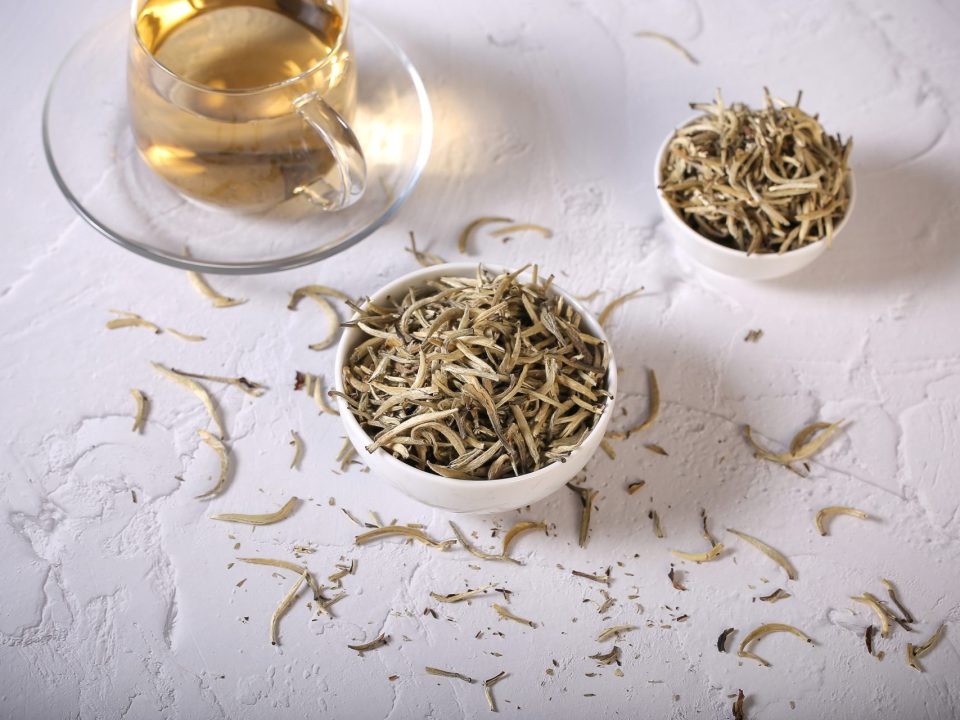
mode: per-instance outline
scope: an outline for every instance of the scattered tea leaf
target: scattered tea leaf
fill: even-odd
[[[874,611],[880,622],[880,633],[881,637],[885,638],[889,636],[890,626],[889,622],[890,618],[890,614],[877,598],[870,593],[865,592],[861,595],[851,597],[852,600],[866,605]]]
[[[308,285],[297,288],[291,295],[287,308],[295,311],[299,303],[303,298],[308,297],[314,300],[319,297],[331,297],[342,301],[345,303],[351,303],[352,299],[349,295],[331,287],[319,285]]]
[[[641,287],[621,295],[611,301],[602,309],[597,318],[597,322],[602,328],[606,323],[610,316],[618,307],[626,302],[635,298],[643,292],[644,288]]]
[[[431,547],[442,551],[447,549],[450,545],[455,544],[456,540],[451,540],[437,541],[430,537],[422,530],[405,526],[393,525],[376,528],[363,534],[356,536],[355,541],[356,545],[362,545],[375,540],[391,536],[401,536],[411,538]]]
[[[277,567],[291,571],[299,575],[304,575],[307,583],[314,595],[314,599],[318,607],[318,614],[323,613],[328,614],[323,604],[326,599],[323,595],[322,589],[317,583],[314,577],[305,566],[280,559],[253,557],[237,557],[236,560],[249,564]]]
[[[646,485],[646,481],[642,480],[628,484],[627,489],[627,493],[632,496]]]
[[[660,409],[660,392],[656,374],[654,369],[648,370],[649,398],[649,406],[647,416],[641,423],[625,431],[615,431],[606,433],[606,437],[615,440],[625,440],[633,434],[641,432],[651,426],[655,422],[658,417]]]
[[[421,251],[417,248],[415,235],[413,231],[409,231],[410,246],[404,249],[411,253],[417,261],[423,267],[430,267],[436,265],[443,264],[447,261],[441,257],[432,253]]]
[[[714,559],[723,551],[724,547],[723,543],[717,543],[708,551],[701,553],[691,553],[671,550],[671,554],[682,559],[698,563],[710,561]]]
[[[598,605],[598,614],[603,615],[615,602],[614,597],[613,599],[606,590],[602,589],[601,588],[600,593],[604,598],[604,602]]]
[[[324,350],[336,342],[340,327],[340,320],[336,310],[327,298],[332,297],[349,304],[353,301],[349,296],[338,290],[326,286],[316,285],[308,285],[296,289],[292,294],[287,307],[290,310],[296,310],[301,299],[308,297],[318,305],[328,321],[328,334],[321,340],[308,346],[312,350]]]
[[[427,666],[425,670],[428,674],[452,678],[458,679],[473,685],[475,680],[467,676],[460,673]]]
[[[526,232],[530,231],[538,233],[546,239],[553,238],[553,231],[546,227],[532,223],[521,223],[519,224],[513,224],[490,232],[491,237],[502,237],[520,232]]]
[[[619,646],[614,645],[611,651],[607,653],[599,653],[589,656],[589,658],[597,661],[601,665],[608,665],[615,662],[619,662],[621,657],[621,652]]]
[[[647,38],[657,40],[674,49],[692,65],[698,65],[699,63],[695,57],[678,42],[671,37],[657,32],[649,31],[639,31],[634,33],[635,37],[642,38]]]
[[[760,596],[758,599],[764,602],[774,603],[780,600],[786,599],[793,596],[780,588],[778,588],[770,594],[764,596]]]
[[[201,385],[191,378],[175,370],[170,369],[156,362],[150,362],[153,368],[164,377],[190,390],[202,403],[211,419],[217,427],[221,438],[226,438],[226,432],[212,399],[206,389]]]
[[[705,509],[701,508],[702,534],[703,536],[712,547],[719,543],[708,529],[708,518]]]
[[[210,516],[210,519],[244,524],[259,525],[266,525],[275,523],[286,519],[292,512],[298,501],[298,497],[291,497],[280,509],[273,513],[255,514],[226,513]]]
[[[817,422],[803,428],[796,434],[791,442],[789,451],[782,453],[775,453],[754,442],[749,424],[743,427],[744,438],[754,451],[754,456],[783,466],[797,474],[802,474],[793,467],[793,463],[807,460],[817,453],[835,433],[844,421],[840,420],[834,423]]]
[[[458,240],[458,249],[461,254],[466,254],[468,250],[468,244],[474,232],[481,227],[488,224],[501,223],[514,223],[513,219],[508,217],[492,216],[484,216],[471,221],[464,229],[461,233]]]
[[[502,556],[506,557],[510,546],[515,539],[521,534],[535,530],[542,530],[546,532],[547,527],[544,522],[520,521],[508,530],[504,536],[501,553]]]
[[[945,629],[945,625],[941,624],[931,637],[925,642],[919,645],[915,646],[911,643],[907,643],[906,650],[907,663],[916,670],[923,672],[923,667],[916,661],[931,650],[939,641],[942,636]]]
[[[846,515],[865,520],[870,518],[868,514],[855,508],[839,506],[830,506],[822,509],[816,514],[815,521],[816,528],[820,532],[821,536],[826,536],[828,533],[825,523],[827,519],[836,515]]]
[[[170,334],[179,339],[190,342],[201,342],[205,340],[205,336],[194,334],[188,334],[171,327],[165,327],[165,331]]]
[[[668,573],[668,578],[671,582],[672,586],[679,591],[686,591],[687,589],[683,584],[678,573],[672,566]]]
[[[300,463],[302,458],[303,450],[303,442],[300,436],[295,430],[290,430],[291,438],[290,444],[294,449],[293,457],[291,461],[290,468],[299,470]]]
[[[148,411],[149,403],[147,396],[139,389],[131,389],[130,393],[134,399],[136,404],[136,409],[135,416],[131,430],[136,433],[142,433],[145,423]]]
[[[741,642],[738,652],[738,657],[754,659],[764,666],[769,667],[770,663],[749,651],[747,649],[752,643],[768,634],[775,633],[784,632],[792,634],[804,640],[809,644],[813,644],[813,640],[800,630],[790,625],[777,623],[762,624],[749,633]]]
[[[895,587],[888,579],[881,579],[881,582],[888,591],[888,593],[892,601],[902,615],[904,622],[913,624],[915,620],[912,614],[905,607],[900,600]]]
[[[659,539],[664,538],[664,534],[658,512],[655,510],[650,510],[647,517],[653,521],[653,525],[655,536]]]
[[[498,712],[496,704],[492,692],[492,688],[501,680],[509,675],[504,671],[501,671],[496,675],[483,681],[483,686],[484,692],[490,711],[494,712]]]
[[[493,603],[491,606],[501,618],[513,621],[527,626],[533,628],[537,627],[536,623],[527,619],[515,615],[503,606],[497,603]]]
[[[207,499],[215,497],[219,494],[226,483],[229,469],[229,463],[228,452],[225,446],[221,440],[204,429],[199,429],[198,433],[202,441],[214,450],[217,455],[219,462],[219,475],[216,484],[208,491],[194,497],[197,499]]]
[[[717,648],[719,652],[727,652],[726,648],[726,644],[728,639],[730,635],[737,631],[734,627],[730,627],[721,632],[718,638],[717,643]]]
[[[306,570],[300,575],[295,583],[281,601],[275,610],[271,618],[270,627],[270,638],[271,644],[275,646],[279,645],[279,639],[278,628],[280,619],[287,611],[290,608],[307,576]]]
[[[764,334],[762,329],[755,329],[753,330],[749,330],[744,338],[744,342],[758,342]]]
[[[588,538],[593,502],[599,492],[593,489],[575,485],[569,482],[565,485],[573,491],[578,494],[582,506],[578,545],[585,548]]]
[[[463,592],[448,594],[439,594],[435,592],[430,592],[430,597],[442,603],[456,603],[480,596],[485,595],[492,586],[488,585],[477,589],[469,589]]]
[[[599,447],[612,460],[616,460],[617,455],[615,450],[606,437],[601,440]]]
[[[749,543],[758,549],[783,568],[790,580],[797,580],[797,572],[791,563],[781,553],[757,538],[727,527],[727,532],[732,534]]]
[[[109,320],[106,324],[106,328],[110,330],[131,327],[141,327],[150,330],[156,334],[162,334],[162,329],[158,325],[146,320],[136,313],[111,309],[108,311],[122,317]]]
[[[200,273],[193,271],[188,271],[187,276],[192,285],[205,297],[212,301],[212,305],[216,308],[224,308],[236,306],[243,304],[248,301],[245,299],[236,299],[225,296],[214,290]]]
[[[246,394],[255,397],[261,397],[266,391],[266,386],[256,382],[251,381],[245,377],[229,377],[188,372],[176,368],[172,368],[173,372],[185,377],[230,385],[236,387]]]
[[[664,456],[668,456],[669,455],[667,451],[659,445],[650,443],[644,445],[644,448],[653,453]]]
[[[876,628],[871,624],[866,627],[864,635],[865,644],[869,654],[873,655],[873,639]]]
[[[471,554],[481,559],[488,560],[500,560],[513,562],[517,564],[522,564],[517,559],[501,554],[493,554],[482,551],[472,545],[463,533],[453,521],[450,521],[451,528],[460,544]]]
[[[388,644],[389,636],[381,633],[377,638],[366,643],[360,644],[348,644],[347,647],[352,650],[358,651],[361,655],[366,651],[377,649]]]
[[[611,583],[612,578],[610,577],[609,568],[605,574],[593,574],[576,570],[572,570],[572,575],[583,578],[609,586]]]
[[[614,637],[618,638],[623,634],[637,629],[636,625],[623,624],[621,625],[616,625],[605,629],[597,636],[597,642],[604,642]]]
[[[335,460],[340,463],[340,470],[345,472],[350,465],[358,455],[349,438],[345,438],[344,443]]]
[[[739,688],[737,696],[732,705],[733,720],[745,720],[745,716],[743,708],[745,697],[743,690]]]

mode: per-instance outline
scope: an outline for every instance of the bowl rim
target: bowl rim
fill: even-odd
[[[769,264],[779,262],[784,262],[786,257],[797,258],[803,255],[821,252],[825,246],[826,237],[822,237],[810,244],[781,253],[757,253],[749,254],[745,251],[725,246],[706,237],[688,224],[666,199],[660,187],[662,180],[662,168],[668,146],[678,130],[703,116],[701,113],[692,115],[671,130],[661,144],[656,155],[654,166],[654,186],[664,214],[668,213],[686,230],[688,235],[695,238],[712,249],[729,257],[742,259],[756,263],[764,262]],[[834,229],[833,234],[834,240],[845,227],[851,217],[856,201],[856,186],[853,169],[849,168],[846,183],[850,201],[844,216]]]
[[[495,489],[541,479],[554,473],[575,456],[586,452],[585,445],[599,432],[604,432],[613,413],[616,400],[618,372],[611,343],[597,320],[571,293],[552,283],[550,291],[560,296],[577,310],[590,332],[607,344],[610,357],[607,373],[607,389],[610,393],[605,409],[597,418],[594,426],[580,445],[568,454],[563,460],[555,461],[535,471],[512,477],[470,480],[451,478],[421,470],[397,458],[380,448],[373,453],[380,460],[395,469],[447,487],[460,489],[473,486]],[[381,302],[392,293],[405,290],[418,282],[445,275],[469,277],[475,274],[478,266],[497,273],[512,271],[504,265],[475,262],[449,262],[419,269],[396,278],[370,295],[371,302]],[[344,360],[356,344],[353,339],[361,333],[356,328],[348,326],[338,342],[335,366],[335,389],[343,393],[342,372]],[[343,398],[335,396],[341,420],[347,428],[349,438],[351,428],[373,441],[356,419]],[[527,269],[520,276],[529,274],[532,269]],[[354,313],[351,320],[358,316]]]

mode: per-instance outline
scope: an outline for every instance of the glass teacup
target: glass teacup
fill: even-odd
[[[151,169],[178,191],[201,202],[234,209],[262,210],[301,194],[325,211],[343,208],[361,198],[367,176],[363,152],[350,126],[356,102],[356,69],[350,48],[348,0],[134,0],[127,80],[129,112],[138,152]]]

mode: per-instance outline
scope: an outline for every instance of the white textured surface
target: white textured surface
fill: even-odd
[[[82,4],[16,3],[5,11],[0,40],[5,98],[0,191],[4,261],[0,270],[0,431],[0,715],[12,718],[439,718],[488,716],[480,686],[424,675],[427,663],[483,678],[508,670],[495,692],[504,717],[729,717],[730,693],[745,689],[749,717],[948,718],[960,708],[960,431],[960,281],[958,131],[960,9],[955,2],[675,2],[463,3],[369,0],[361,5],[406,47],[425,75],[438,120],[437,140],[426,178],[390,228],[326,263],[280,276],[212,279],[224,292],[251,298],[243,307],[214,311],[194,293],[182,273],[149,263],[108,244],[72,214],[48,176],[38,139],[44,82],[79,31],[117,6],[102,0]],[[557,238],[483,242],[482,258],[511,265],[535,258],[577,293],[603,287],[603,300],[642,283],[648,292],[619,312],[613,326],[625,407],[636,417],[645,408],[645,367],[659,372],[666,407],[656,427],[588,465],[588,485],[601,489],[593,535],[585,551],[576,547],[577,499],[565,490],[521,514],[551,522],[550,537],[526,536],[517,547],[525,567],[481,564],[468,556],[390,542],[356,549],[341,507],[421,523],[445,537],[447,517],[401,498],[369,474],[333,472],[341,428],[289,387],[294,369],[329,372],[333,355],[305,349],[323,331],[318,313],[284,310],[288,290],[306,282],[325,282],[359,295],[414,267],[401,247],[410,228],[433,251],[454,259],[456,234],[466,219],[494,211],[556,227]],[[650,179],[654,150],[692,100],[708,98],[719,84],[728,98],[756,100],[763,84],[788,97],[800,86],[829,129],[856,136],[857,213],[840,243],[817,264],[786,280],[750,286],[699,273],[666,244]],[[209,504],[193,500],[216,467],[195,433],[206,420],[190,395],[153,375],[148,359],[207,372],[241,373],[272,386],[261,400],[218,389],[238,468],[226,494]],[[313,621],[301,601],[283,622],[280,649],[267,643],[266,619],[290,582],[258,567],[232,567],[235,541],[244,555],[286,556],[297,541],[319,546],[308,564],[323,577],[341,556],[359,560],[334,620]],[[880,576],[897,580],[923,639],[942,621],[949,628],[920,675],[904,665],[904,631],[878,643],[888,656],[880,663],[863,649],[862,629],[872,618],[847,598],[868,589],[881,595]],[[753,459],[737,433],[746,421],[775,443],[812,419],[839,417],[853,421],[803,480]],[[675,592],[667,579],[671,548],[699,548],[699,507],[708,509],[716,533],[731,525],[769,540],[794,559],[800,580],[788,583],[764,556],[727,536],[733,555],[715,563],[683,568],[688,592]],[[813,648],[785,635],[762,641],[770,669],[716,651],[718,632],[764,621],[792,622],[817,639]],[[488,599],[441,607],[438,621],[422,615],[430,590],[450,592],[485,582],[511,588],[513,612],[539,621],[537,630],[496,620]],[[285,523],[254,530],[206,521],[209,511],[274,507],[292,493],[311,500]],[[198,345],[135,330],[104,331],[109,307],[124,308],[210,339]],[[599,628],[622,621],[642,625],[623,639],[623,678],[589,660]],[[596,614],[597,587],[556,568],[595,570],[614,564],[610,620]],[[840,517],[826,539],[812,528],[817,508],[853,504],[881,519],[866,523]],[[142,387],[155,402],[145,435],[131,434],[129,387]],[[658,42],[632,37],[642,28],[673,34],[702,61],[694,68]],[[345,644],[390,633],[392,645],[359,658]],[[288,470],[290,428],[306,438],[303,471]],[[751,599],[784,584],[795,597],[772,606]],[[510,517],[461,521],[484,536]],[[653,506],[662,516],[667,538],[655,540],[646,513]],[[644,492],[628,498],[623,485],[642,477]],[[671,456],[646,453],[641,442],[660,442]],[[742,342],[750,327],[766,331],[757,345]]]

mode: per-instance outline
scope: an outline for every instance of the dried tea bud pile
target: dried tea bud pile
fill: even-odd
[[[529,282],[519,280],[521,272],[495,274],[480,267],[474,277],[441,277],[381,305],[368,302],[350,323],[369,336],[352,351],[343,368],[344,400],[373,441],[366,450],[384,449],[417,468],[457,479],[491,479],[531,472],[563,458],[581,444],[607,406],[609,395],[606,389],[609,350],[604,342],[583,329],[580,314],[550,288],[552,278],[540,281],[535,267]]]
[[[827,134],[818,119],[799,109],[799,97],[794,105],[772,99],[766,89],[764,107],[756,111],[740,103],[725,105],[718,91],[715,103],[693,103],[691,108],[705,113],[677,130],[668,145],[661,170],[661,192],[679,216],[698,233],[723,245],[751,253],[781,253],[831,237],[850,206],[848,162],[853,142]]]

